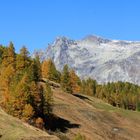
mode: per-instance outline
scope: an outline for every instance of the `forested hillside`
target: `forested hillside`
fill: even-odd
[[[51,104],[52,106],[52,94],[51,89],[47,83],[43,85],[40,81],[41,77],[41,64],[39,60],[39,57],[37,55],[35,58],[31,58],[28,51],[26,47],[22,47],[19,54],[15,53],[14,45],[11,42],[8,47],[0,46],[0,82],[1,80],[0,87],[0,103],[2,108],[9,114],[19,118],[27,122],[40,128],[43,128],[46,124],[45,119],[46,115],[52,114],[51,113],[52,109]]]

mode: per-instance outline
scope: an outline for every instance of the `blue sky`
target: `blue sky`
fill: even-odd
[[[7,45],[9,41],[13,41],[17,52],[23,45],[27,46],[30,52],[33,52],[33,50],[47,47],[48,43],[51,43],[58,36],[66,36],[73,39],[79,39],[84,37],[87,35],[92,34],[102,36],[106,38],[114,39],[129,40],[140,40],[140,0],[0,0],[0,44]]]

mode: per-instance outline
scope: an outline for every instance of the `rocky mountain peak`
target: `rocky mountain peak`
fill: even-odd
[[[104,39],[104,38],[92,35],[90,35],[80,40],[72,40],[65,37],[61,37],[57,38],[53,44],[49,45],[46,52],[44,52],[45,59],[51,58],[54,62],[56,66],[59,70],[62,70],[64,65],[68,63],[69,67],[73,68],[81,78],[85,78],[90,77],[95,79],[100,83],[112,82],[119,81],[125,81],[133,83],[138,84],[140,85],[140,58],[138,54],[140,54],[140,42],[128,41],[123,41]]]
[[[74,40],[72,40],[64,36],[61,36],[57,37],[53,44],[54,45],[58,46],[61,45],[66,45],[64,46],[69,45],[74,43]]]
[[[106,43],[111,41],[112,40],[106,39],[104,38],[99,36],[93,35],[88,35],[81,40],[85,41],[94,42],[102,43]]]

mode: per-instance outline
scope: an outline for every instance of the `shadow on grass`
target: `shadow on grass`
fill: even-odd
[[[71,123],[71,122],[67,120],[54,115],[52,115],[47,117],[46,116],[46,120],[47,126],[46,124],[46,129],[50,130],[54,132],[58,130],[64,133],[66,133],[68,129],[75,128],[79,128],[80,126],[80,125],[75,123]]]
[[[79,98],[83,100],[87,100],[91,101],[89,98],[82,95],[77,94],[73,94],[74,96]]]

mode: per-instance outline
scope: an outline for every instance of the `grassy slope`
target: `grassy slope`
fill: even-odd
[[[51,136],[45,132],[42,131],[38,129],[28,125],[29,124],[26,124],[15,118],[6,114],[3,110],[0,109],[0,140],[58,140],[55,136]]]
[[[110,105],[100,100],[93,97],[78,95],[78,97],[65,93],[64,93],[60,90],[56,89],[58,90],[54,90],[54,113],[59,117],[62,119],[66,120],[70,123],[65,123],[63,124],[66,131],[61,130],[62,129],[58,127],[57,129],[60,129],[64,134],[71,139],[75,134],[80,133],[86,136],[87,140],[139,140],[140,138],[140,112],[130,111],[117,108],[113,107]]]
[[[59,88],[54,91],[54,114],[58,115],[58,120],[55,122],[53,122],[56,130],[59,132],[64,139],[62,140],[66,140],[67,136],[70,140],[74,140],[73,139],[77,133],[81,133],[81,134],[86,136],[86,140],[139,140],[140,134],[140,112],[130,111],[117,108],[113,107],[110,105],[96,98],[83,95],[73,95],[62,92]],[[56,136],[52,136],[38,129],[28,125],[13,117],[8,115],[0,109],[0,140],[53,140],[57,140]]]

